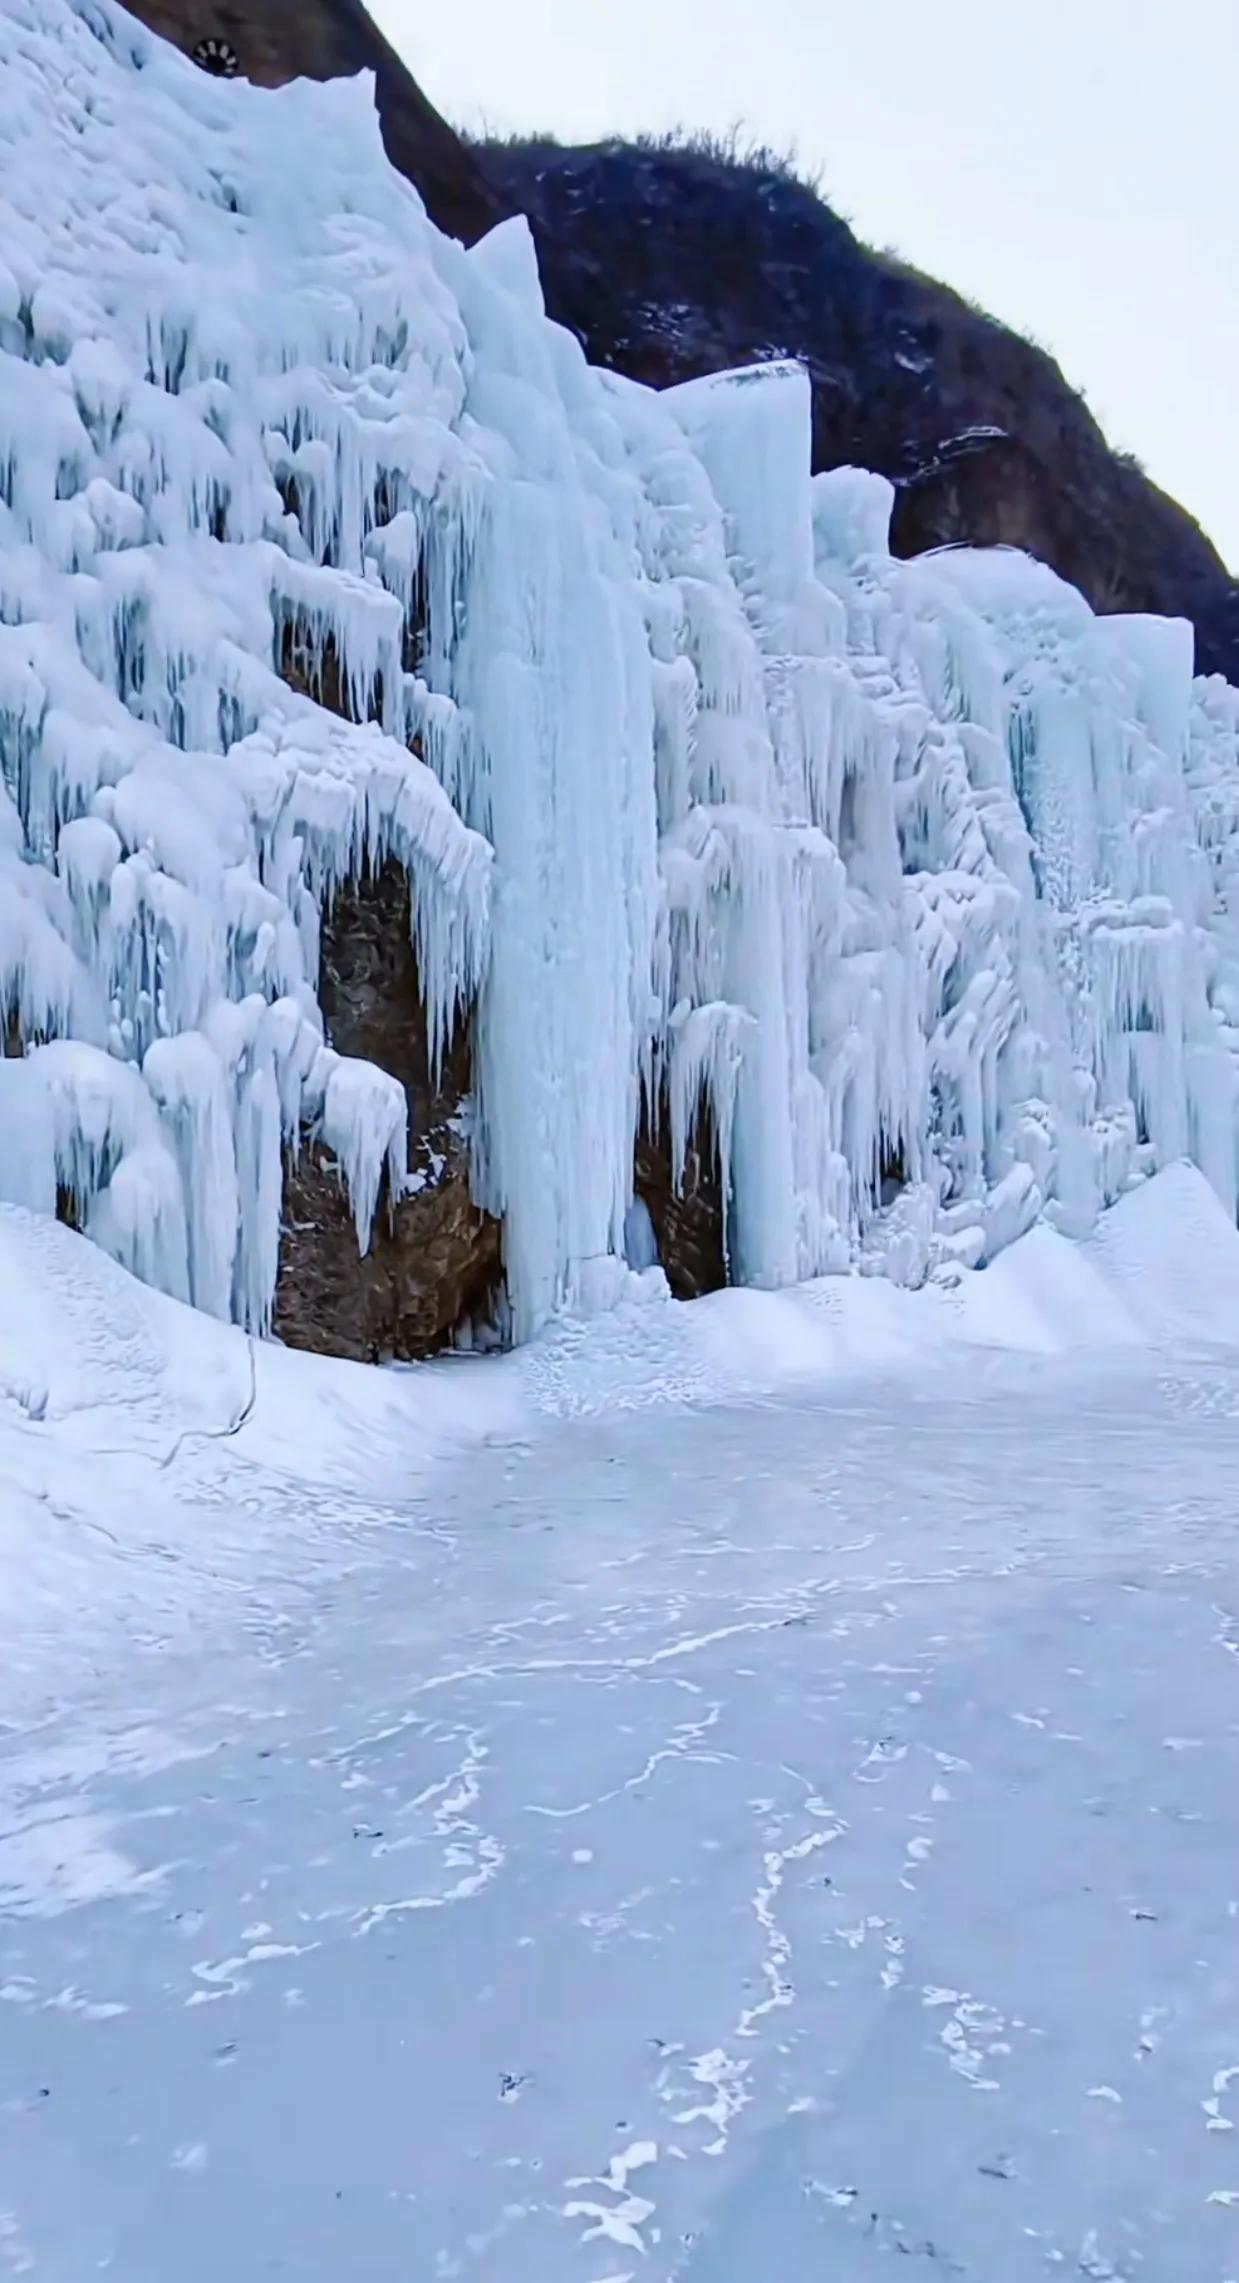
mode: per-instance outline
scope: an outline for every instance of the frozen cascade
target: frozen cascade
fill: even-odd
[[[266,1330],[277,1286],[283,1158],[311,1133],[339,1165],[361,1244],[406,1184],[406,1106],[396,1081],[331,1049],[316,997],[321,916],[337,885],[392,857],[406,867],[433,1053],[473,1010],[475,1194],[502,1219],[511,1325],[524,1338],[557,1309],[605,1306],[651,1258],[653,1232],[632,1198],[636,1131],[664,1119],[677,1178],[704,1103],[722,1159],[732,1274],[765,1285],[857,1266],[916,1282],[937,1263],[984,1261],[1043,1212],[1074,1229],[1152,1168],[1187,1153],[1236,1210],[1239,1058],[1239,693],[1193,676],[1190,629],[1141,618],[1100,619],[1049,570],[1007,551],[891,559],[889,485],[856,469],[810,479],[808,379],[784,362],[656,393],[588,367],[575,340],[545,318],[528,230],[510,221],[469,253],[439,235],[383,156],[368,81],[267,91],[209,79],[105,0],[0,0],[0,1195],[51,1211],[58,1196],[133,1271],[217,1314]]]

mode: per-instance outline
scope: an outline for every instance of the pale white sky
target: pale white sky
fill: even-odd
[[[1088,397],[1115,445],[1137,452],[1153,477],[1198,517],[1235,570],[1239,561],[1239,0],[370,0],[372,12],[438,107],[463,125],[550,130],[570,141],[674,124],[726,128],[734,123],[823,167],[824,189],[868,242],[892,246],[1046,344]]]

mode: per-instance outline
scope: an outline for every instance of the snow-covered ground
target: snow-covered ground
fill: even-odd
[[[988,1271],[913,1295],[861,1280],[675,1308],[656,1299],[508,1358],[382,1374],[283,1354],[163,1301],[71,1234],[12,1209],[0,1216],[0,1279],[20,1299],[0,1336],[0,2273],[144,2283],[417,2283],[462,2275],[499,2283],[851,2283],[905,2271],[1007,2283],[1055,2275],[1223,2283],[1239,2274],[1239,1676],[1234,1483],[1239,1479],[1239,1239],[1196,1175],[1175,1169],[1124,1202],[1083,1249],[1039,1228]]]

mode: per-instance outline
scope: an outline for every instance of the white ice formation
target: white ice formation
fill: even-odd
[[[338,1159],[364,1248],[379,1197],[405,1182],[405,1102],[393,1079],[330,1050],[316,998],[320,913],[336,883],[389,855],[406,865],[433,1038],[475,1007],[475,1192],[503,1220],[512,1326],[525,1337],[555,1309],[602,1305],[626,1277],[635,1137],[644,1102],[662,1106],[678,1165],[704,1100],[722,1149],[733,1275],[766,1286],[858,1265],[915,1280],[938,1258],[985,1259],[1043,1211],[1076,1228],[1151,1168],[1189,1154],[1235,1212],[1239,1020],[1239,694],[1193,676],[1190,628],[1144,618],[1099,618],[1049,570],[1013,553],[889,557],[889,485],[857,470],[810,479],[808,380],[785,362],[659,394],[590,369],[575,341],[545,319],[528,231],[508,222],[470,253],[441,236],[383,156],[368,82],[266,90],[208,79],[106,0],[0,0],[0,1034],[0,1193],[48,1211],[66,1190],[97,1240],[145,1279],[259,1330],[269,1325],[277,1272],[283,1150],[313,1129]],[[350,722],[280,677],[290,656],[334,664]]]

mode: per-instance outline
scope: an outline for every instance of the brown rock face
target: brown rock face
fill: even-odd
[[[361,1258],[347,1194],[332,1162],[318,1144],[310,1143],[287,1171],[275,1331],[291,1345],[368,1361],[421,1358],[443,1347],[461,1325],[489,1312],[502,1277],[500,1226],[475,1206],[470,1193],[468,1144],[462,1113],[471,1085],[468,1031],[459,1032],[436,1084],[431,1071],[425,1014],[409,931],[409,893],[403,871],[389,864],[378,877],[341,891],[324,923],[320,997],[329,1038],[338,1051],[370,1060],[403,1082],[409,1105],[409,1166],[420,1186],[394,1209],[381,1197],[369,1251]]]
[[[324,80],[373,70],[384,141],[393,165],[415,185],[440,229],[471,244],[504,213],[476,158],[423,95],[408,70],[356,0],[128,0],[133,15],[208,69],[271,87],[299,77]]]
[[[658,1244],[660,1261],[674,1297],[687,1300],[724,1287],[729,1280],[724,1238],[724,1208],[717,1147],[709,1115],[703,1106],[688,1152],[679,1188],[673,1180],[669,1117],[665,1111],[655,1132],[646,1119],[638,1139],[635,1156],[635,1192],[648,1208]]]

